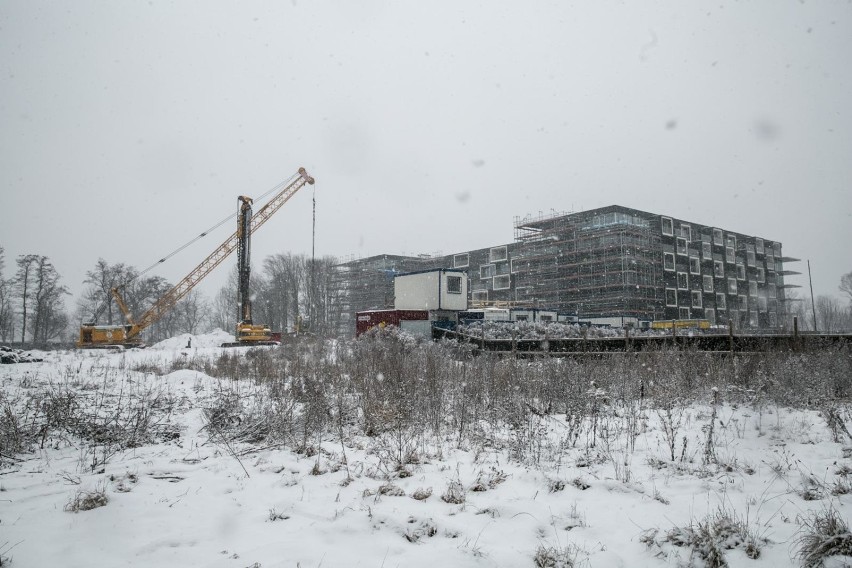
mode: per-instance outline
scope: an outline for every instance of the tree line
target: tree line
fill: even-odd
[[[5,250],[0,246],[0,341],[9,342],[17,339],[22,342],[29,340],[35,343],[46,343],[60,338],[68,326],[68,318],[64,305],[64,297],[69,294],[67,288],[60,283],[61,277],[47,256],[32,254],[20,255],[15,261],[15,272],[11,278],[5,279]]]
[[[64,302],[70,293],[47,256],[33,254],[21,255],[15,260],[14,273],[7,279],[4,248],[0,247],[0,342],[43,343],[75,340],[79,324],[119,325],[127,323],[110,290],[117,288],[134,319],[140,316],[173,287],[173,283],[159,276],[145,276],[134,267],[121,262],[111,263],[101,257],[86,274],[83,291],[70,313]],[[307,331],[324,336],[336,335],[340,329],[341,307],[340,287],[335,275],[336,258],[330,257],[315,258],[279,252],[264,259],[260,268],[252,273],[253,321],[270,325],[273,330],[282,332]],[[142,333],[142,339],[149,344],[183,333],[198,334],[217,328],[233,333],[239,312],[236,275],[234,270],[226,285],[211,300],[198,290],[193,290],[157,321]]]

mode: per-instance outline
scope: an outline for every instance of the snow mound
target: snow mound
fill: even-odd
[[[196,335],[185,333],[159,342],[151,346],[150,349],[157,350],[180,350],[188,347],[197,348],[201,348],[220,347],[223,343],[235,341],[233,335],[218,328],[206,334]]]
[[[43,358],[41,356],[37,355],[32,352],[28,352],[6,346],[0,346],[0,363],[5,364],[27,363],[34,362],[42,362]]]

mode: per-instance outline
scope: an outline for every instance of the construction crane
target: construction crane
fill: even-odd
[[[107,325],[83,324],[80,329],[79,338],[76,344],[78,348],[127,348],[145,346],[140,337],[142,331],[158,321],[216,267],[224,261],[241,243],[245,243],[247,256],[250,236],[262,225],[305,184],[313,185],[315,180],[303,168],[299,168],[294,180],[289,183],[255,214],[251,213],[251,199],[248,200],[248,212],[243,211],[247,203],[243,201],[238,218],[238,230],[224,242],[177,284],[156,301],[148,310],[137,319],[133,315],[124,301],[118,288],[112,288],[111,293],[127,322],[125,325]],[[263,334],[261,330],[259,334],[253,332],[247,333],[246,337]],[[249,276],[246,272],[246,283]],[[248,295],[246,286],[246,300]]]

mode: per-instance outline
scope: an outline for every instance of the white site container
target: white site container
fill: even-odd
[[[558,315],[556,311],[533,308],[526,309],[520,308],[511,309],[511,317],[512,321],[542,322],[543,323],[556,322]]]
[[[417,272],[396,276],[394,280],[394,291],[395,295],[394,306],[396,310],[447,310],[458,311],[467,309],[468,291],[467,274],[463,271],[439,269],[427,271]]]

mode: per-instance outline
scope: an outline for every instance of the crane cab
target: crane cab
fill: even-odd
[[[128,336],[132,327],[131,325],[89,325],[85,324],[80,327],[80,334],[76,345],[78,348],[101,349],[117,349],[137,347],[143,347],[144,343],[134,338],[128,340]]]

